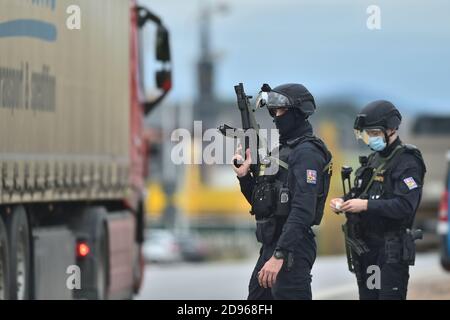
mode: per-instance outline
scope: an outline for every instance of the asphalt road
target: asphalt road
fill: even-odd
[[[155,264],[147,266],[143,288],[136,299],[146,299],[157,300],[161,299],[180,300],[202,300],[206,299],[219,300],[246,299],[249,277],[256,262],[256,256],[252,259],[238,261],[216,262],[197,264],[184,263],[168,265],[161,265]],[[312,286],[314,299],[357,299],[356,282],[353,275],[347,269],[345,256],[336,256],[332,257],[319,257],[314,265]],[[450,294],[450,275],[441,270],[436,253],[419,254],[415,266],[411,268],[410,289],[408,298],[415,299],[447,299]]]

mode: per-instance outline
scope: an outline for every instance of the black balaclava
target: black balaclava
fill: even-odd
[[[279,139],[280,144],[285,144],[288,140],[312,133],[312,128],[309,122],[298,110],[289,109],[282,115],[274,118],[274,122],[280,134]]]

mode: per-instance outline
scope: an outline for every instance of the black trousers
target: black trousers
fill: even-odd
[[[264,244],[260,251],[260,255],[251,276],[249,284],[249,291],[248,300],[312,300],[311,285],[311,270],[316,258],[316,244],[312,230],[309,228],[305,234],[300,236],[296,244],[296,248],[292,253],[293,263],[288,269],[288,262],[285,260],[274,285],[272,288],[264,288],[259,285],[258,278],[258,273],[267,261],[271,258],[276,247],[276,241],[271,244]]]
[[[359,263],[359,274],[357,274],[357,278],[359,291],[359,296],[360,300],[406,300],[409,277],[409,265],[406,263],[401,261],[388,263],[385,255],[384,246],[369,246],[370,252],[362,255],[357,259]],[[380,279],[378,288],[374,287],[375,279],[375,269],[379,270]]]

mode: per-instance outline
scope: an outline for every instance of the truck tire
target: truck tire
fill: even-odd
[[[106,230],[106,226],[104,226],[100,235],[98,246],[97,255],[98,259],[97,260],[97,264],[96,271],[97,273],[95,277],[96,279],[96,288],[95,293],[93,298],[97,300],[106,300],[108,291],[108,284],[109,278],[108,280],[109,269],[108,265],[109,261],[108,246],[108,239]]]
[[[71,226],[71,228],[74,232],[78,241],[86,241],[90,249],[90,253],[85,257],[77,257],[77,263],[81,270],[81,290],[75,291],[75,298],[80,299],[99,300],[103,300],[107,299],[109,283],[109,239],[107,229],[107,212],[105,208],[101,207],[88,207],[83,209]]]
[[[9,300],[9,249],[7,233],[2,217],[0,215],[0,300]]]
[[[136,213],[136,244],[134,249],[133,276],[133,293],[138,294],[143,282],[145,264],[143,255],[142,254],[142,247],[145,240],[145,235],[144,237],[146,222],[146,218],[143,199],[139,203],[138,209]]]
[[[6,217],[6,225],[9,243],[10,263],[10,292],[9,290],[10,299],[15,300],[27,300],[31,298],[30,292],[31,280],[31,247],[30,230],[27,215],[24,208],[20,206],[16,206],[13,210],[11,214]]]
[[[145,263],[142,254],[142,248],[140,244],[136,244],[134,249],[133,264],[133,294],[138,294],[142,285],[144,274]]]

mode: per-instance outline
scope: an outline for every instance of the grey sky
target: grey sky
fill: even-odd
[[[213,47],[218,56],[216,91],[220,97],[232,97],[234,83],[244,82],[249,92],[255,93],[264,81],[274,85],[286,82],[299,82],[305,84],[315,95],[323,98],[338,95],[351,95],[363,103],[372,99],[383,98],[390,99],[402,108],[412,111],[430,111],[450,113],[450,0],[373,1],[359,0],[350,1],[322,0],[280,0],[274,1],[260,0],[231,0],[223,1],[203,0],[212,3],[227,3],[230,9],[227,14],[213,16]],[[144,0],[150,8],[161,16],[171,31],[174,63],[174,90],[171,94],[171,99],[176,101],[195,96],[196,92],[195,66],[199,50],[198,13],[201,1],[163,0]],[[366,10],[371,3],[381,7],[381,30],[371,31],[366,28],[367,15]]]

